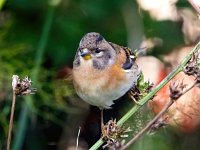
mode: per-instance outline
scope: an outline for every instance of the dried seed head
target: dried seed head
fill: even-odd
[[[187,64],[184,69],[184,73],[188,74],[186,75],[191,75],[195,77],[195,80],[196,86],[200,87],[200,67],[199,69],[200,65],[200,52],[195,52],[197,53],[194,53],[192,58],[191,59]]]
[[[129,97],[135,101],[138,101],[139,100],[147,94],[152,90],[154,84],[149,82],[148,80],[147,82],[141,81],[144,83],[140,84],[142,83],[132,86],[132,87],[129,91],[128,93]]]
[[[125,140],[118,141],[114,141],[111,140],[107,141],[107,142],[103,147],[103,149],[107,148],[111,150],[115,150],[120,149],[123,145],[124,147],[125,141]]]
[[[146,89],[147,94],[148,93],[153,89],[154,83],[150,83],[148,80],[148,87]]]
[[[107,122],[107,123],[103,128],[103,137],[102,137],[106,142],[106,144],[102,147],[104,148],[117,149],[124,145],[125,140],[121,138],[125,138],[128,137],[127,131],[128,132],[132,131],[129,127],[125,129],[124,127],[121,127],[117,125],[116,119],[112,119]]]
[[[198,69],[198,67],[196,63],[197,62],[191,62],[187,64],[184,69],[184,73],[188,75],[194,75],[195,74],[197,69]]]
[[[195,52],[197,53],[194,53],[190,61],[188,62],[183,71],[184,71],[185,74],[190,75],[196,76],[197,72],[198,74],[199,68],[200,54],[199,52]]]
[[[35,94],[36,90],[36,89],[31,87],[32,83],[31,79],[27,78],[29,77],[27,76],[20,82],[19,76],[15,75],[13,75],[12,79],[12,83],[13,91],[14,91],[16,95],[24,95]]]
[[[135,86],[133,86],[128,93],[129,97],[131,97],[131,98],[135,100],[133,101],[138,101],[142,95],[139,89],[140,88],[138,88]]]
[[[20,81],[19,76],[17,75],[13,75],[12,80],[12,87],[14,91],[15,89],[17,86],[17,85]]]
[[[167,125],[168,116],[164,116],[160,118],[151,126],[150,133],[153,133],[163,127]]]
[[[182,83],[184,82],[179,83],[173,81],[173,82],[170,83],[169,87],[170,93],[170,97],[172,100],[176,100],[183,94],[183,90],[186,86],[186,85]]]

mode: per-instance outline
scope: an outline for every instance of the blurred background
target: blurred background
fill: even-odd
[[[114,0],[110,1],[106,0],[42,0],[0,0],[0,112],[0,149],[4,150],[6,146],[10,112],[12,100],[12,86],[11,88],[12,75],[16,74],[23,78],[27,75],[33,80],[33,87],[37,88],[36,94],[29,96],[18,96],[16,103],[14,121],[14,126],[11,146],[13,150],[64,150],[76,148],[76,140],[79,128],[81,127],[79,142],[79,149],[87,149],[93,145],[100,137],[100,113],[98,108],[90,106],[77,97],[74,91],[71,79],[71,72],[73,60],[76,51],[80,40],[87,32],[100,32],[107,40],[117,44],[130,47],[132,50],[143,48],[138,59],[138,64],[144,72],[145,79],[158,84],[180,61],[192,48],[200,38],[200,23],[197,14],[187,0],[154,0],[150,1],[146,0]],[[198,120],[194,127],[189,125],[189,129],[181,131],[173,128],[164,128],[158,131],[154,134],[148,134],[141,139],[130,149],[141,150],[147,149],[150,150],[184,150],[189,149],[196,150],[200,148],[199,116],[199,112],[197,111],[194,120]],[[119,119],[135,104],[125,96],[120,100],[115,102],[114,109],[105,111],[105,122],[114,117]],[[151,110],[145,107],[133,117],[127,123],[135,132],[140,130],[143,126],[152,116]],[[198,103],[194,104],[196,106],[195,111],[200,109],[200,100],[197,98]],[[181,126],[183,121],[175,126]]]

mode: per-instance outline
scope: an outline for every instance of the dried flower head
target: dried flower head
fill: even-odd
[[[149,133],[153,133],[158,130],[167,125],[168,117],[170,116],[166,115],[162,117],[161,117],[152,125]]]
[[[136,87],[138,86],[134,86],[129,90],[128,94],[131,99],[135,102],[137,103],[137,102],[140,98],[142,95],[138,88]]]
[[[169,87],[170,93],[170,97],[172,100],[176,100],[183,94],[183,90],[186,86],[187,85],[182,83],[184,82],[178,83],[174,81],[170,83]]]
[[[185,67],[183,71],[184,71],[185,74],[190,75],[196,76],[196,75],[199,70],[199,64],[200,56],[199,52],[195,52],[197,53],[194,53],[192,57]]]
[[[194,53],[192,58],[191,59],[187,64],[184,69],[184,73],[188,75],[191,75],[195,77],[196,84],[199,88],[200,86],[200,67],[199,69],[200,65],[200,52],[195,52],[197,53]]]
[[[138,101],[139,100],[151,91],[153,87],[153,83],[151,83],[148,81],[144,81],[144,77],[142,73],[141,73],[136,85],[135,85],[129,90],[128,94],[131,98],[132,99],[138,104],[137,100]]]
[[[104,146],[103,144],[103,149],[108,148],[108,149],[113,150],[120,149],[123,145],[124,147],[125,141],[126,140],[118,140],[112,141],[114,140],[108,140]]]
[[[198,67],[195,61],[191,62],[190,62],[185,66],[184,70],[184,73],[188,75],[194,75],[195,74],[197,69],[198,69]]]
[[[29,77],[27,75],[21,82],[18,75],[13,75],[12,80],[12,86],[13,90],[16,95],[24,95],[35,94],[36,90],[36,88],[33,88],[31,87],[32,83],[31,79],[27,78]]]
[[[131,127],[126,128],[118,126],[116,122],[116,119],[112,119],[108,121],[106,125],[104,125],[102,135],[103,133],[102,137],[106,142],[106,143],[103,147],[103,148],[107,148],[106,147],[110,149],[117,149],[124,145],[125,141],[123,138],[129,137],[128,136],[127,132],[133,131],[129,128]]]

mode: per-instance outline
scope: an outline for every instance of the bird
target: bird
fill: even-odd
[[[77,94],[80,98],[91,105],[99,107],[101,111],[101,130],[104,126],[103,119],[103,109],[111,109],[114,101],[118,99],[127,93],[137,82],[138,78],[140,75],[140,71],[136,62],[135,64],[136,56],[129,48],[118,45],[108,41],[99,33],[95,32],[90,32],[85,34],[80,41],[73,63],[73,69],[72,74],[74,87]]]

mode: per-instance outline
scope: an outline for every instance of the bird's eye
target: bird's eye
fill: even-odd
[[[95,48],[97,49],[94,49],[94,55],[97,57],[102,57],[104,53],[104,51],[99,48]]]
[[[96,48],[95,51],[95,53],[100,53],[102,51],[98,48]]]

